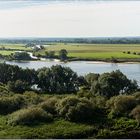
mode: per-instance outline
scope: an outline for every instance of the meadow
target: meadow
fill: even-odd
[[[10,55],[16,51],[31,51],[32,49],[28,47],[24,47],[26,46],[23,44],[1,44],[0,47],[0,54],[3,55]]]
[[[140,58],[140,55],[136,55],[132,53],[139,53],[140,51],[140,44],[80,44],[62,43],[56,43],[58,44],[53,44],[45,48],[45,51],[43,50],[39,51],[40,54],[44,55],[46,50],[47,51],[55,51],[57,55],[58,53],[61,49],[66,49],[68,52],[68,56],[71,57],[81,58],[86,59],[86,58],[93,59],[103,59],[115,57],[116,58],[128,58],[126,59],[132,58],[130,59]],[[131,54],[127,54],[128,51],[130,51]],[[123,53],[124,52],[125,52],[127,53]]]

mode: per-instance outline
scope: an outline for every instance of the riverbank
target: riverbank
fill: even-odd
[[[111,59],[107,58],[105,59],[101,59],[87,58],[71,58],[67,59],[67,62],[78,61],[90,61],[97,62],[102,63],[100,62],[113,63],[140,63],[140,58],[131,59],[127,59],[123,58],[124,59],[119,58],[115,59],[117,58],[109,58]]]

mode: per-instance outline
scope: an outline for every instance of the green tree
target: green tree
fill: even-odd
[[[55,56],[55,51],[45,51],[45,53],[46,57],[50,58],[54,58]]]
[[[17,60],[31,60],[31,59],[30,55],[26,52],[16,52],[13,54],[13,58]]]
[[[67,59],[67,55],[68,53],[66,49],[61,49],[59,52],[59,56],[60,60],[64,61],[65,60]]]
[[[137,90],[138,86],[136,81],[132,81],[127,78],[123,73],[118,70],[117,70],[115,71],[114,71],[110,73],[105,73],[100,75],[98,79],[98,80],[93,81],[91,87],[91,92],[98,95],[105,96],[111,98],[109,97],[115,96],[117,95],[126,93],[129,94]]]
[[[78,80],[77,82],[78,77],[76,73],[72,71],[69,67],[63,67],[60,65],[55,65],[57,66],[53,66],[50,68],[43,68],[38,70],[38,87],[42,89],[42,91],[45,91],[53,93],[67,93],[76,92],[78,89]]]
[[[17,93],[22,93],[29,89],[28,83],[18,80],[14,82],[9,81],[7,85],[9,90]]]

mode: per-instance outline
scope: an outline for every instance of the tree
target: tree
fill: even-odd
[[[110,73],[105,73],[100,75],[98,79],[93,81],[91,85],[91,92],[98,95],[105,96],[109,98],[113,96],[116,96],[117,95],[126,93],[129,94],[137,90],[138,86],[136,81],[132,81],[127,78],[123,73],[118,70],[114,71]]]
[[[86,80],[89,86],[91,86],[94,81],[97,81],[100,75],[98,74],[92,73],[90,73],[85,76],[85,80]]]
[[[31,86],[37,82],[37,71],[36,71],[33,69],[23,69],[17,66],[15,66],[3,63],[0,63],[0,82],[6,84],[9,82],[7,81],[12,81],[14,82],[18,80],[23,81],[27,83],[28,83],[29,86]]]
[[[14,59],[19,60],[31,60],[31,59],[30,55],[26,52],[15,52],[13,55]]]
[[[64,61],[65,60],[67,59],[67,54],[68,54],[67,50],[63,49],[62,48],[59,52],[59,56],[60,60]]]
[[[78,77],[76,73],[72,71],[69,67],[63,67],[60,65],[55,65],[57,66],[53,66],[50,68],[43,68],[38,70],[38,87],[42,89],[42,91],[44,91],[52,93],[67,93],[76,92],[78,89],[78,80],[77,82]]]

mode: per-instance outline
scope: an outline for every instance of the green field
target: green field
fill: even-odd
[[[58,51],[62,49],[66,49],[68,51],[68,55],[69,57],[84,58],[100,58],[102,59],[114,57],[117,58],[140,58],[140,55],[134,55],[133,52],[140,53],[140,44],[69,44],[59,43],[57,44],[53,44],[49,46],[51,47],[46,47],[46,50],[43,50],[38,53],[43,54],[45,54],[45,51],[55,51],[57,55]],[[125,52],[130,51],[131,53],[131,54],[123,53],[125,50]]]
[[[113,58],[122,59],[136,59],[140,58],[140,55],[137,55],[133,54],[134,52],[136,53],[140,53],[140,44],[82,44],[64,43],[55,43],[49,46],[47,45],[45,48],[45,50],[41,50],[35,53],[38,54],[45,55],[45,51],[55,51],[57,56],[58,54],[58,52],[62,49],[66,49],[68,52],[68,57],[71,57],[83,59],[105,59],[115,57]],[[11,55],[9,54],[16,52],[14,51],[20,50],[31,51],[32,49],[28,47],[23,47],[26,45],[24,44],[2,44],[1,46],[0,44],[0,48],[4,47],[6,49],[4,50],[0,50],[0,54],[5,55]],[[122,52],[127,52],[130,51],[131,53],[131,54],[124,53]],[[12,51],[7,49],[13,49]]]
[[[41,138],[39,139],[54,138],[85,138],[89,135],[87,134],[90,133],[94,130],[94,126],[89,125],[85,124],[80,124],[72,123],[68,121],[62,120],[57,120],[53,122],[49,123],[43,123],[38,125],[28,126],[20,126],[22,125],[15,126],[11,126],[7,124],[6,125],[6,120],[7,116],[0,116],[0,138],[12,139],[19,139],[21,138],[28,139]],[[83,132],[83,136],[82,134]]]
[[[9,55],[13,53],[14,53],[14,52],[19,50],[20,52],[20,50],[25,51],[31,51],[32,49],[28,47],[27,46],[26,48],[24,44],[1,44],[0,47],[0,49],[5,48],[2,50],[0,50],[0,54],[5,55]],[[9,49],[9,50],[8,51],[8,49]],[[11,49],[12,49],[12,50],[11,51]]]
[[[21,50],[19,49],[24,50],[31,50],[31,48],[27,47],[26,48],[24,44],[1,44],[0,47],[1,49],[3,47],[7,49],[18,49]]]

